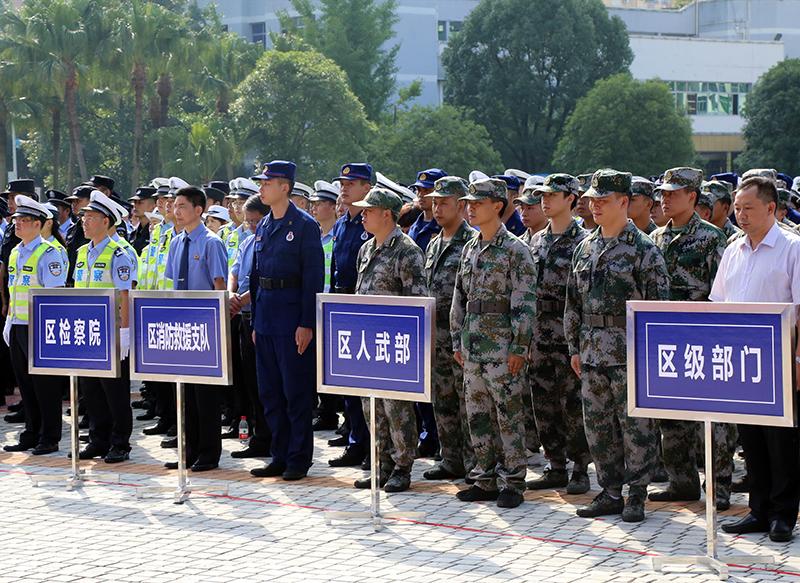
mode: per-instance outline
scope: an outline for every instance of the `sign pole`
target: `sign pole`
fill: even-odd
[[[186,462],[186,446],[185,423],[185,387],[183,382],[176,382],[176,389],[177,430],[178,452],[178,487],[175,492],[174,504],[182,504],[189,497],[191,490],[188,480]]]
[[[770,555],[741,555],[718,557],[716,497],[713,454],[713,422],[706,420],[704,424],[705,456],[705,479],[706,529],[707,547],[705,556],[653,557],[653,569],[660,572],[664,564],[702,565],[716,572],[721,580],[727,580],[729,576],[729,570],[728,563],[739,564],[766,563],[775,563],[775,558]]]
[[[379,476],[380,464],[378,446],[376,431],[376,408],[375,397],[369,397],[370,413],[370,467],[371,475],[370,479],[371,511],[374,531],[381,530],[380,505],[380,489]]]
[[[73,487],[82,485],[83,480],[79,466],[79,433],[77,383],[77,377],[73,375],[69,377],[70,411],[71,422],[70,435],[71,457],[72,474],[68,481],[68,488],[70,491]]]

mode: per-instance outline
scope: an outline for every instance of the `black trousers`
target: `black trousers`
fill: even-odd
[[[16,385],[14,374],[0,374],[0,402],[2,402],[2,398],[7,394],[13,394],[13,390]],[[10,350],[8,346],[2,341],[0,341],[0,371],[8,371],[12,370]],[[0,326],[5,326],[5,317],[0,316]]]
[[[148,389],[152,390],[152,394],[155,400],[155,413],[160,419],[160,423],[170,426],[174,425],[176,421],[175,384],[162,382],[149,382]]]
[[[221,413],[220,408],[223,389],[210,385],[185,384],[185,406],[186,462],[189,466],[196,462],[204,464],[209,463],[218,463],[221,455]]]
[[[90,423],[89,437],[90,443],[103,450],[107,450],[113,447],[126,451],[130,451],[130,438],[132,431],[132,416],[129,367],[129,358],[121,362],[121,378],[81,378],[80,382],[89,415]]]
[[[224,402],[226,409],[222,412],[226,413],[230,420],[230,427],[237,428],[241,416],[249,416],[247,391],[243,377],[243,366],[241,352],[241,343],[239,331],[241,324],[241,315],[236,315],[231,320],[231,326],[232,386],[230,391],[225,393]]]
[[[266,457],[270,454],[271,434],[264,413],[264,406],[259,397],[255,356],[255,347],[252,340],[252,330],[250,318],[241,317],[239,324],[239,331],[241,362],[241,377],[245,389],[246,407],[245,411],[253,431],[248,446],[253,449],[263,450]]]
[[[40,444],[59,444],[62,432],[62,398],[60,386],[54,377],[42,375],[31,375],[28,371],[28,344],[29,330],[27,325],[12,325],[10,333],[10,351],[12,367],[19,386],[25,413],[25,428],[19,436],[19,443],[33,446]]]
[[[749,504],[752,514],[760,520],[769,521],[781,518],[792,527],[796,524],[800,502],[800,434],[798,428],[787,428],[739,425],[739,433],[746,460],[749,485]]]

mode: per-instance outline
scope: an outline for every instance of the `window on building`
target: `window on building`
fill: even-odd
[[[266,46],[267,37],[266,28],[266,22],[258,22],[256,23],[251,23],[251,41],[256,44],[261,44],[262,46]]]
[[[450,21],[449,24],[449,34],[451,35],[455,33],[457,33],[461,31],[463,27],[463,22],[461,21]]]
[[[447,22],[445,21],[438,21],[437,28],[438,41],[443,42],[447,42],[447,26],[446,28]]]
[[[691,115],[741,115],[747,95],[751,88],[751,84],[747,83],[668,81],[667,84],[674,97],[677,108]]]

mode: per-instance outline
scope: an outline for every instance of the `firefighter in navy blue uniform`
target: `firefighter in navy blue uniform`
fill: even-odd
[[[294,183],[296,165],[292,162],[276,160],[265,165],[263,172],[252,179],[260,181],[261,201],[272,209],[256,229],[254,258],[250,281],[250,291],[259,394],[272,435],[271,447],[272,461],[267,467],[250,470],[255,477],[273,477],[281,475],[285,481],[305,478],[312,463],[313,451],[312,417],[315,393],[315,352],[312,342],[316,318],[316,294],[322,292],[324,280],[324,259],[318,224],[310,215],[296,207],[289,199]]]
[[[337,220],[333,228],[333,251],[330,290],[334,293],[354,294],[357,280],[357,258],[361,246],[372,237],[363,227],[361,210],[351,204],[362,200],[370,190],[373,170],[371,165],[363,163],[349,163],[342,166],[338,179],[341,185],[340,202],[349,210]],[[350,429],[345,452],[340,456],[328,461],[332,467],[362,466],[365,470],[369,470],[368,457],[369,434],[360,397],[345,396],[345,417]],[[332,445],[339,440],[333,440]]]

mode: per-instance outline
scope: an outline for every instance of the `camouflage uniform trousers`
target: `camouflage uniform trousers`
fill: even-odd
[[[630,417],[627,412],[627,371],[625,366],[595,367],[583,364],[581,382],[586,436],[595,465],[600,486],[613,492],[620,491],[625,482],[632,487],[645,488],[650,482],[653,463],[657,449],[657,436],[654,420],[646,418]]]
[[[566,346],[564,350],[556,352],[532,350],[532,361],[527,365],[536,423],[545,453],[553,468],[564,468],[568,458],[574,461],[577,466],[586,469],[591,459],[584,429],[583,408],[581,394],[580,381],[571,368]]]
[[[532,451],[537,451],[540,447],[542,443],[537,420],[534,409],[534,405],[531,393],[527,390],[523,392],[523,402],[525,418],[525,439],[526,447]]]
[[[471,475],[476,478],[476,485],[487,491],[501,490],[507,488],[520,493],[524,492],[527,463],[524,438],[525,434],[523,396],[524,389],[523,372],[511,376],[506,361],[482,363],[465,361],[464,372],[465,397],[470,436],[475,455],[476,466]]]
[[[470,438],[463,384],[463,370],[454,360],[451,342],[447,339],[443,344],[437,344],[432,378],[433,384],[432,398],[442,457],[441,465],[446,469],[457,474],[469,472],[475,465],[475,457]]]
[[[394,469],[411,472],[416,452],[417,434],[414,404],[409,401],[402,401],[390,399],[376,398],[375,408],[376,412],[375,426],[377,443],[379,454],[379,466],[383,472],[390,472]],[[361,398],[366,421],[370,424],[370,417],[369,398]]]
[[[700,489],[700,482],[696,464],[704,459],[704,423],[688,421],[660,420],[665,467],[670,479],[670,486],[675,490],[694,492]],[[733,456],[736,448],[737,432],[735,424],[713,423],[712,427],[713,437],[713,462],[715,482],[715,491],[718,498],[729,499],[734,465]]]

